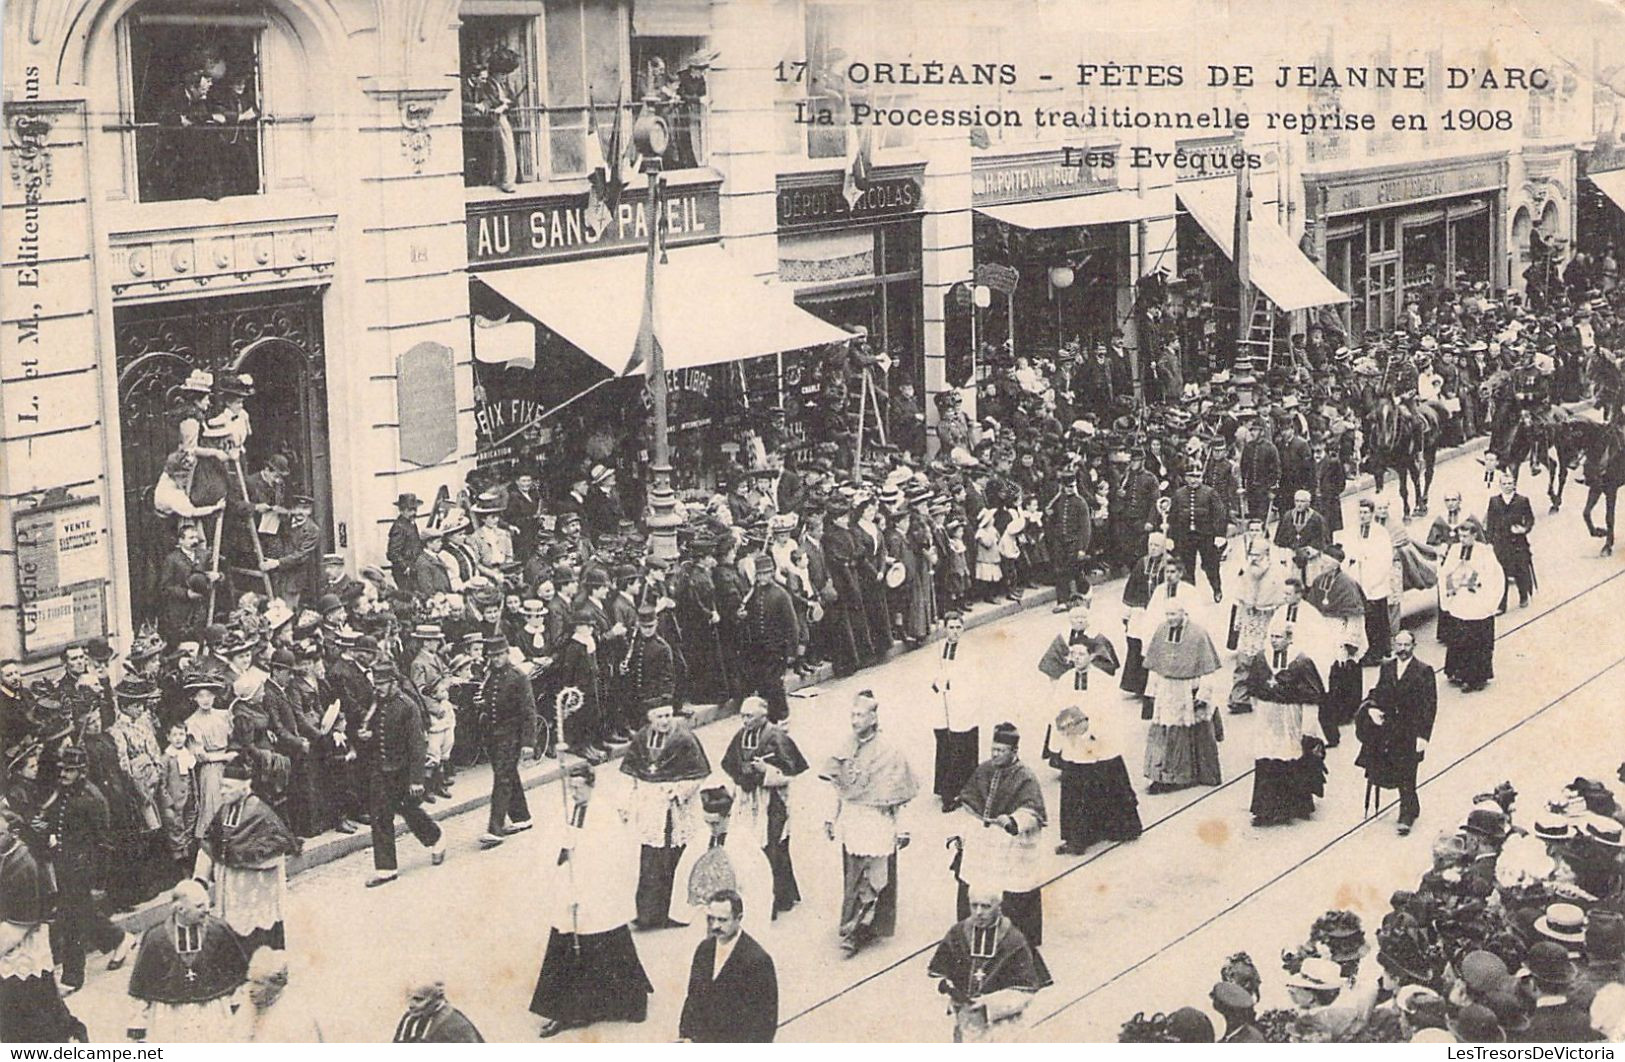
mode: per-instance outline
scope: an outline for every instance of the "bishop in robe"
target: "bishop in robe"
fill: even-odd
[[[692,804],[702,782],[712,771],[705,751],[687,724],[676,719],[673,706],[667,704],[648,708],[646,724],[637,731],[621,763],[620,771],[632,779],[626,811],[641,847],[636,926],[641,929],[656,929],[679,925],[669,918],[676,867],[696,827]]]
[[[737,788],[731,830],[753,838],[763,849],[773,874],[773,915],[790,911],[801,899],[790,852],[791,828],[790,782],[810,766],[784,726],[769,721],[769,706],[763,697],[746,697],[740,704],[741,724],[722,757],[722,768]]]

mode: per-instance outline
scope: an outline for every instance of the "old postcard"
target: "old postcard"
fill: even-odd
[[[1625,9],[1610,0],[7,0],[0,43],[0,1041],[9,1044],[712,1042],[1603,1043],[1625,1039],[1625,758],[1619,707],[1625,633],[1616,501],[1625,477]]]

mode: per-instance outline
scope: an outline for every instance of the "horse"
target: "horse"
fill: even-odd
[[[1577,466],[1585,456],[1592,428],[1596,423],[1571,412],[1560,405],[1554,405],[1538,413],[1530,412],[1522,419],[1527,426],[1528,458],[1532,472],[1545,471],[1548,477],[1549,514],[1560,512],[1569,471]]]
[[[1441,430],[1437,412],[1430,407],[1419,408],[1396,400],[1390,395],[1377,395],[1371,399],[1365,418],[1365,435],[1368,441],[1369,465],[1378,493],[1384,489],[1387,471],[1392,470],[1396,474],[1405,518],[1426,514]],[[1416,498],[1414,514],[1410,496],[1414,486]]]
[[[1584,418],[1576,418],[1577,425],[1573,430],[1585,453],[1583,480],[1588,489],[1587,498],[1582,514],[1587,529],[1592,537],[1604,539],[1601,556],[1612,555],[1615,538],[1617,492],[1625,482],[1625,428],[1618,417],[1606,424]],[[1600,529],[1593,524],[1592,513],[1599,498],[1605,501],[1606,528]]]

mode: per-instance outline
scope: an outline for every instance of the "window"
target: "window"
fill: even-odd
[[[265,21],[249,17],[170,13],[165,7],[147,5],[129,21],[130,96],[134,120],[116,128],[134,133],[138,198],[142,203],[259,195],[263,190],[262,130],[268,120],[261,109],[261,46]]]
[[[812,159],[843,159],[853,148],[849,124],[852,102],[868,103],[878,108],[907,108],[915,97],[905,88],[895,85],[854,84],[848,81],[848,65],[858,61],[871,67],[877,62],[899,60],[911,56],[911,24],[908,6],[896,1],[884,8],[886,17],[883,25],[876,5],[851,3],[846,0],[809,0],[805,7],[805,101],[795,128],[806,128],[805,156]],[[865,129],[871,151],[914,144],[914,129],[904,123]]]
[[[536,180],[537,66],[535,50],[535,20],[527,17],[463,17],[461,26],[460,53],[465,186],[510,186],[517,181]]]
[[[664,162],[667,169],[691,168],[705,162],[706,75],[713,57],[708,50],[708,7],[684,0],[642,18],[634,29],[622,0],[545,0],[539,16],[512,13],[516,5],[467,0],[461,22],[465,185],[509,188],[514,183],[586,176],[603,163],[618,134],[623,176],[633,168],[632,122],[645,96],[656,96],[673,134]]]
[[[640,35],[635,33],[632,39],[632,56],[638,101],[651,98],[659,99],[671,133],[670,144],[662,159],[667,170],[693,168],[706,160],[705,119],[708,69],[713,59],[705,36],[670,36]]]

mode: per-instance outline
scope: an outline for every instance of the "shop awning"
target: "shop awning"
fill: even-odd
[[[1625,169],[1614,170],[1588,174],[1589,179],[1618,207],[1625,210]]]
[[[656,267],[656,334],[668,371],[734,362],[764,355],[847,341],[851,335],[796,306],[789,288],[755,278],[718,245],[669,249],[667,262]],[[616,374],[624,373],[632,359],[642,314],[645,280],[645,254],[625,254],[572,262],[477,273],[478,279]]]
[[[1348,302],[1349,296],[1327,279],[1282,228],[1271,219],[1254,216],[1248,225],[1250,281],[1283,312]],[[1175,191],[1184,206],[1227,257],[1233,258],[1236,187],[1233,178],[1219,178],[1178,185]]]
[[[1157,216],[1159,212],[1144,198],[1132,191],[1119,190],[1086,195],[1002,205],[978,207],[977,212],[1001,222],[1025,229],[1042,230],[1142,220]]]

